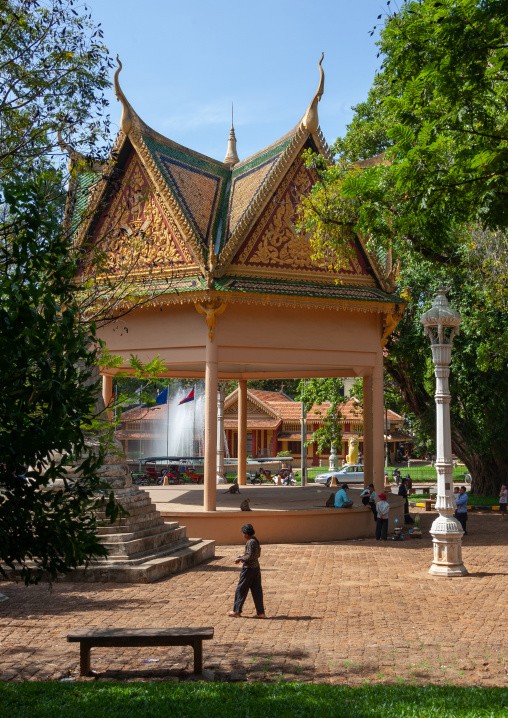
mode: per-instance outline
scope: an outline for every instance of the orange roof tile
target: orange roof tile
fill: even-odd
[[[282,392],[266,391],[264,390],[248,389],[248,392],[253,395],[257,398],[264,403],[272,404],[273,402],[296,403],[289,397]]]

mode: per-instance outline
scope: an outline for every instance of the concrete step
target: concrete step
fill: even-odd
[[[141,521],[138,523],[117,527],[115,523],[109,526],[100,526],[98,532],[100,536],[106,536],[121,535],[125,533],[133,533],[144,530],[152,525],[162,525],[161,522],[165,525],[166,528],[178,528],[179,524],[178,522],[165,522],[164,517],[158,516],[150,521]]]
[[[180,540],[173,544],[159,547],[151,550],[146,551],[134,556],[109,556],[108,559],[104,559],[100,562],[114,562],[116,566],[122,564],[127,565],[140,565],[148,561],[154,560],[156,558],[172,555],[176,552],[190,546],[194,545],[200,541],[200,539],[189,539],[183,536]]]
[[[162,518],[157,523],[149,524],[145,524],[144,527],[131,532],[127,530],[123,533],[100,534],[102,543],[113,544],[117,544],[147,537],[155,535],[166,529],[175,530],[179,528],[179,524],[175,522],[171,524],[166,524]]]
[[[149,507],[155,508],[155,506],[152,502],[150,496],[147,494],[140,494],[132,497],[129,501],[119,498],[118,502],[125,510],[129,512],[129,515],[135,515]],[[98,517],[102,517],[106,518],[106,514],[105,509],[99,509],[95,512]]]
[[[209,540],[191,539],[189,544],[177,549],[169,555],[155,555],[150,559],[138,564],[130,563],[118,563],[101,565],[98,563],[90,564],[86,569],[80,568],[66,575],[64,580],[69,581],[135,583],[146,583],[164,578],[172,574],[192,567],[214,557],[215,551],[215,541]]]
[[[155,511],[144,514],[134,517],[128,517],[120,520],[112,524],[104,524],[98,527],[98,531],[99,535],[109,535],[133,532],[164,523],[164,518],[160,516],[160,512]]]
[[[176,529],[167,529],[161,528],[156,534],[130,540],[119,543],[109,540],[110,536],[102,537],[101,542],[107,548],[110,553],[108,558],[112,559],[119,556],[130,557],[138,556],[162,547],[173,545],[186,536],[186,527],[180,527]]]

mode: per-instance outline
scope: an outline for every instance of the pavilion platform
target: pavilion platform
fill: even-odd
[[[217,486],[217,510],[206,512],[203,508],[203,485],[184,486],[146,487],[165,522],[177,521],[186,526],[189,535],[198,535],[205,539],[213,539],[219,545],[238,545],[242,540],[240,528],[246,523],[252,523],[262,543],[276,543],[283,544],[337,541],[360,538],[372,538],[375,533],[375,525],[371,510],[361,504],[360,493],[363,487],[350,488],[348,495],[355,503],[351,509],[326,508],[325,504],[333,490],[319,485],[312,484],[305,487],[251,486],[242,486],[240,495],[227,493],[227,485]],[[389,531],[393,531],[395,516],[402,527],[404,519],[403,498],[389,494],[388,499],[390,504]],[[251,511],[240,511],[240,503],[249,498]]]

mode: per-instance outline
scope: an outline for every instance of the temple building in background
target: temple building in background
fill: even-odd
[[[289,451],[298,466],[301,456],[301,403],[294,400],[282,392],[247,389],[247,455],[256,458],[272,457],[283,451]],[[166,413],[161,407],[143,408],[138,407],[123,413],[121,425],[116,435],[121,441],[127,457],[134,458],[158,455],[157,447],[163,445]],[[341,408],[343,420],[342,448],[338,453],[339,463],[348,455],[349,440],[354,436],[359,438],[360,449],[363,453],[363,411],[357,399],[351,397]],[[224,425],[227,450],[230,458],[238,458],[238,389],[226,398],[224,406]],[[413,443],[413,438],[402,431],[403,417],[388,409],[385,414],[388,430],[385,436],[388,446],[391,462],[395,459],[399,446]],[[307,441],[311,441],[313,433],[322,425],[324,416],[330,405],[326,402],[319,406],[315,404],[307,414]],[[329,450],[319,453],[315,442],[307,446],[309,466],[328,465]],[[199,438],[196,443],[199,448]]]

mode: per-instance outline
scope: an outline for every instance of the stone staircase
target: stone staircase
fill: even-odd
[[[102,510],[97,512],[101,542],[108,548],[108,558],[95,561],[86,568],[80,568],[72,571],[66,579],[71,581],[148,583],[199,564],[215,555],[215,542],[211,540],[202,540],[198,538],[186,538],[186,527],[179,526],[178,522],[166,523],[151,501],[149,494],[137,487],[131,486],[114,490],[115,497],[125,510],[129,512],[129,516],[120,516],[115,523],[111,524]]]

